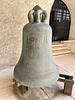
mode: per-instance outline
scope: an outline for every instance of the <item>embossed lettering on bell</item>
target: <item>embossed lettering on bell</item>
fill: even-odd
[[[59,77],[59,72],[57,67],[54,61],[52,54],[52,31],[51,27],[47,24],[46,23],[48,19],[48,15],[46,11],[41,9],[39,6],[34,7],[32,10],[29,11],[28,15],[29,23],[24,26],[23,31],[23,38],[22,51],[21,56],[19,61],[15,67],[14,72],[14,79],[19,83],[25,86],[30,87],[39,87],[48,86],[53,83],[57,81]]]

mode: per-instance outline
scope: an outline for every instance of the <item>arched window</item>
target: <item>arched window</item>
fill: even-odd
[[[70,26],[71,20],[70,13],[67,7],[63,1],[61,0],[55,0],[53,5],[52,8],[50,15],[50,20],[49,25],[51,25],[53,34],[52,33],[53,36],[52,37],[53,41],[67,40],[68,40],[69,36]]]

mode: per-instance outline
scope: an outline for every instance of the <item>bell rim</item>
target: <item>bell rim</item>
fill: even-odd
[[[38,84],[39,82],[37,84],[30,85],[28,82],[25,82],[25,81],[23,82],[20,79],[16,77],[16,75],[14,74],[14,78],[16,80],[16,82],[20,83],[22,85],[27,87],[32,87],[33,88],[35,87],[35,88],[39,88],[39,87],[45,87],[55,83],[59,79],[59,70],[57,70],[55,77],[53,77],[52,81],[48,78],[48,81],[47,82],[41,82],[41,80],[40,80],[40,83],[42,83],[42,84]],[[53,76],[53,75],[52,75]],[[49,76],[48,77],[49,77]]]

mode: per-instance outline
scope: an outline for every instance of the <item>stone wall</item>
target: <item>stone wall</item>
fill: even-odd
[[[0,68],[3,67],[5,67],[11,65],[15,65],[19,59],[21,51],[22,41],[22,30],[24,25],[28,23],[28,19],[27,17],[28,11],[32,9],[35,5],[38,5],[42,7],[43,9],[48,11],[49,14],[51,9],[51,8],[53,1],[54,0],[0,0]]]
[[[11,65],[15,65],[18,61],[21,53],[22,39],[22,30],[24,25],[28,23],[28,19],[27,17],[28,11],[32,9],[35,5],[39,5],[40,6],[44,9],[48,11],[49,14],[51,9],[51,8],[54,1],[55,0],[0,0],[0,68],[3,67],[9,66]],[[75,28],[75,24],[74,26],[75,18],[75,12],[74,14],[75,8],[75,4],[74,0],[63,0],[67,5],[70,11],[72,20],[71,27],[70,35],[70,39],[75,39],[75,34],[74,36]]]

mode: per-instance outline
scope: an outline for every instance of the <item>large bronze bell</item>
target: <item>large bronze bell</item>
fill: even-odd
[[[29,11],[28,16],[29,22],[28,24],[24,26],[23,31],[23,38],[22,53],[19,61],[16,66],[14,70],[14,79],[19,83],[25,86],[30,87],[39,87],[48,86],[53,83],[57,81],[59,77],[59,72],[57,67],[54,62],[52,54],[52,31],[51,27],[47,24],[46,23],[48,19],[48,15],[46,11],[41,9],[39,6],[37,6],[32,9],[34,10]]]

